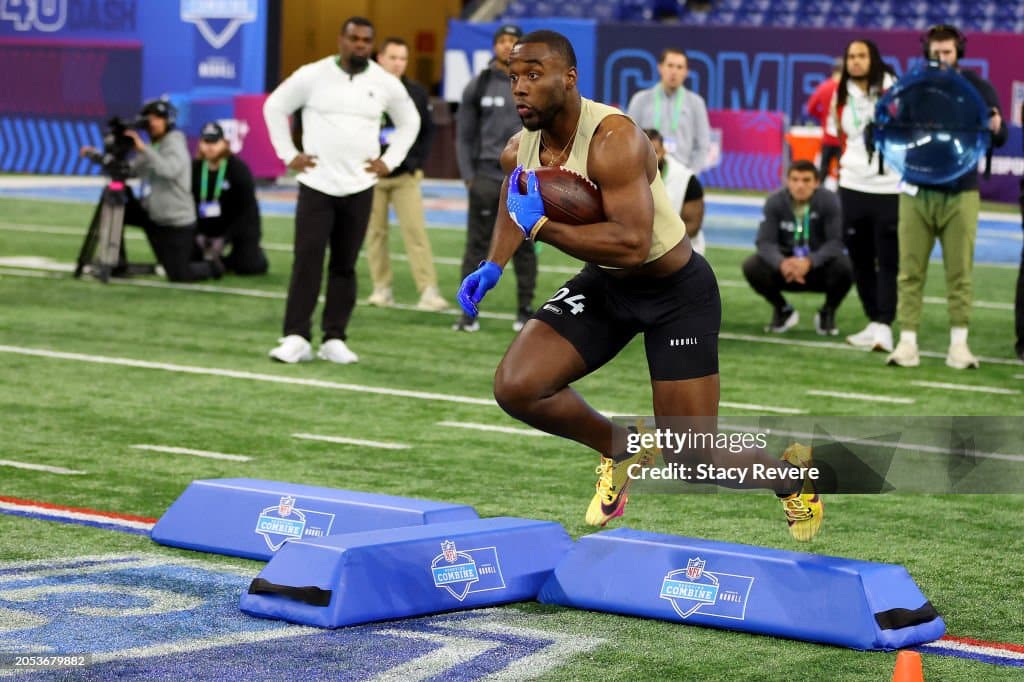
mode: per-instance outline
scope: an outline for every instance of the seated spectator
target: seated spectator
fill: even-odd
[[[269,263],[260,245],[261,233],[261,221],[252,174],[245,162],[232,154],[222,128],[214,121],[203,126],[198,147],[198,158],[193,161],[192,174],[192,193],[198,212],[196,244],[206,260],[221,259],[226,269],[240,275],[266,274]],[[229,243],[232,247],[227,257],[222,254]]]
[[[694,250],[703,256],[705,252],[705,239],[701,230],[705,208],[703,187],[696,175],[687,167],[667,154],[661,134],[656,129],[646,129],[645,132],[651,141],[657,156],[659,171],[669,197],[670,203],[683,220]]]
[[[840,205],[834,193],[820,187],[817,169],[811,161],[802,160],[792,163],[787,174],[786,187],[771,195],[766,201],[756,241],[758,251],[742,264],[744,275],[754,290],[772,304],[774,312],[766,331],[783,333],[799,323],[799,313],[783,298],[782,291],[805,291],[824,292],[827,298],[815,317],[815,328],[819,335],[838,335],[835,320],[836,311],[852,285],[852,265],[843,251]]]

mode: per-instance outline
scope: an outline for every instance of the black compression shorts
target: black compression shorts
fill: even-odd
[[[687,265],[671,275],[660,278],[616,278],[595,265],[588,265],[561,288],[537,310],[534,317],[548,324],[573,345],[583,358],[589,372],[599,368],[621,351],[636,334],[643,333],[651,378],[660,381],[693,379],[718,373],[718,337],[721,321],[721,302],[717,282],[711,267],[703,257],[693,252]]]

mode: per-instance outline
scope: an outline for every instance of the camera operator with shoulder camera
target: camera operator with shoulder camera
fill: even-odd
[[[147,101],[142,108],[136,127],[145,128],[152,143],[146,144],[136,130],[127,128],[121,133],[126,141],[131,140],[135,154],[128,165],[130,174],[141,178],[140,198],[136,198],[129,189],[124,215],[124,223],[142,227],[157,259],[171,281],[188,282],[220,277],[224,267],[215,261],[192,261],[196,224],[196,212],[191,190],[191,162],[185,135],[174,127],[175,110],[167,99]],[[98,163],[105,163],[104,155],[92,147],[82,147],[81,155]]]

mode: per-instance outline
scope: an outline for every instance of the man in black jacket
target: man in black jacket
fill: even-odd
[[[816,167],[809,161],[802,160],[792,163],[787,174],[787,186],[770,196],[766,202],[756,241],[758,251],[743,263],[743,273],[753,289],[772,304],[775,313],[765,331],[783,333],[799,323],[799,313],[783,298],[782,291],[812,291],[826,293],[825,303],[815,316],[815,328],[819,335],[838,335],[835,320],[836,311],[852,285],[852,264],[843,251],[841,212],[836,195],[820,187]]]
[[[448,302],[440,295],[431,246],[426,231],[421,189],[422,167],[429,152],[433,131],[428,94],[423,87],[405,77],[409,54],[408,46],[402,38],[390,37],[384,40],[377,55],[377,62],[386,70],[400,79],[417,108],[421,122],[417,137],[405,158],[387,177],[380,179],[374,189],[373,205],[365,242],[373,290],[368,300],[370,305],[389,306],[394,303],[392,288],[392,273],[388,249],[389,205],[394,206],[406,251],[411,272],[420,295],[417,309],[439,311],[448,308]],[[385,114],[381,129],[381,148],[386,151],[394,125]]]
[[[500,163],[501,155],[509,139],[522,129],[522,122],[513,101],[509,79],[508,61],[512,48],[523,33],[517,25],[505,24],[496,29],[493,39],[494,58],[485,70],[470,82],[465,89],[457,114],[456,149],[460,174],[468,189],[469,199],[466,241],[461,274],[463,279],[476,270],[488,254],[499,202],[502,183],[505,176]],[[512,257],[517,283],[518,313],[512,328],[518,332],[532,315],[532,302],[536,286],[537,260],[533,242],[526,239]],[[480,328],[477,319],[464,314],[452,328],[458,331],[475,331]]]
[[[201,130],[199,145],[199,158],[193,161],[192,176],[192,192],[198,215],[196,242],[207,260],[222,258],[225,269],[240,275],[259,275],[268,272],[268,260],[260,245],[261,233],[261,220],[252,173],[244,161],[232,154],[223,129],[216,121],[210,121]],[[221,255],[227,245],[232,249],[226,257]]]

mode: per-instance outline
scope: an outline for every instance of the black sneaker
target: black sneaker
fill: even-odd
[[[771,322],[765,328],[765,332],[780,333],[784,333],[799,323],[799,313],[792,306],[788,304],[781,308],[775,307]]]
[[[528,307],[524,306],[517,311],[517,317],[513,325],[513,331],[520,332],[527,322],[534,314],[532,310]]]
[[[838,335],[839,331],[836,326],[835,319],[835,310],[828,307],[823,307],[815,314],[815,329],[818,335],[833,336]]]
[[[479,325],[477,318],[471,317],[463,313],[452,327],[452,330],[466,332],[475,332],[479,330]]]

